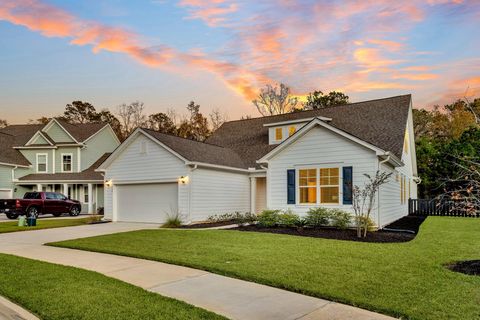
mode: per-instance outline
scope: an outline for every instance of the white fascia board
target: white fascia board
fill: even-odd
[[[234,167],[228,166],[211,164],[202,162],[192,161],[188,161],[187,160],[186,165],[191,165],[209,168],[212,168],[222,170],[233,171],[247,173],[252,173],[253,171],[251,170]]]
[[[292,124],[298,123],[309,122],[315,119],[317,119],[328,122],[328,121],[332,121],[332,118],[322,117],[323,116],[319,116],[317,117],[313,117],[298,119],[286,121],[271,123],[264,124],[263,126],[266,127],[278,126]]]
[[[31,165],[22,165],[10,163],[0,162],[0,165],[9,166],[15,167],[30,168],[33,166]]]
[[[118,144],[119,145],[121,144],[120,140],[118,138],[111,127],[110,124],[107,124],[99,130],[83,141],[83,145],[84,144],[88,143],[86,142],[93,138],[105,129],[108,128],[110,129],[110,132]]]
[[[284,149],[288,146],[296,141],[317,125],[325,128],[346,138],[376,152],[377,155],[382,155],[387,152],[369,143],[346,132],[326,123],[318,118],[315,118],[306,125],[285,140],[267,154],[257,161],[257,163],[267,163],[269,159]]]
[[[46,138],[44,134],[43,134],[40,130],[36,132],[25,145],[26,146],[27,146],[33,143],[33,141],[39,134],[50,146],[54,146],[53,145],[50,141],[50,140]]]

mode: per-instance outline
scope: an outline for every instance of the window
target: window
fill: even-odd
[[[339,203],[339,168],[321,168],[320,171],[320,203],[327,204]]]
[[[283,138],[283,129],[281,128],[275,128],[275,138],[278,142],[278,140],[282,140]]]
[[[317,169],[300,169],[299,172],[299,200],[301,204],[313,204],[317,203]]]
[[[48,155],[46,154],[37,154],[37,172],[40,173],[46,173],[47,171],[47,167]]]
[[[28,192],[24,195],[23,199],[41,199],[41,194],[38,192]]]
[[[84,186],[84,203],[88,203],[89,202],[88,199],[89,201],[88,190],[88,186]]]
[[[72,154],[62,154],[62,171],[65,172],[72,172]]]
[[[296,127],[294,126],[290,126],[289,129],[289,136],[292,136],[296,131]]]
[[[57,198],[55,193],[50,192],[46,192],[45,195],[45,199],[48,200],[56,200]]]

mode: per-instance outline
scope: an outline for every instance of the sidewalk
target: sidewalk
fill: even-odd
[[[110,223],[104,224],[51,229],[4,234],[0,234],[0,252],[12,254],[29,258],[76,267],[99,272],[107,276],[118,279],[157,293],[174,298],[223,315],[231,319],[243,319],[247,320],[262,319],[328,319],[385,320],[393,318],[353,307],[258,284],[222,276],[199,270],[152,261],[127,257],[54,247],[42,246],[43,243],[59,241],[97,235],[159,227],[155,225],[127,223]]]
[[[24,309],[8,300],[0,296],[0,319],[5,320],[38,320],[38,318]]]

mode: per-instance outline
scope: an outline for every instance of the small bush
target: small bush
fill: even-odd
[[[263,210],[262,213],[257,216],[258,226],[267,228],[270,227],[274,227],[278,225],[280,220],[279,215],[280,217],[281,210]]]
[[[104,215],[104,207],[99,207],[97,210],[97,214],[100,215]]]
[[[255,222],[257,220],[257,216],[253,213],[247,212],[243,214],[239,212],[234,212],[236,213],[229,213],[218,215],[213,215],[208,217],[207,220],[208,222],[213,223],[228,222],[240,224],[251,223]]]
[[[284,227],[295,227],[299,224],[301,219],[298,215],[294,213],[290,210],[278,215],[278,225]]]
[[[331,217],[331,213],[329,209],[320,207],[316,208],[312,208],[308,210],[307,215],[305,219],[306,223],[306,225],[313,227],[328,226],[330,222]]]
[[[355,217],[355,222],[357,226],[359,222],[363,224],[366,219],[368,219],[367,227],[367,231],[374,231],[376,230],[376,226],[374,222],[369,218],[365,217]]]
[[[331,218],[330,216],[331,221],[331,225],[337,228],[342,229],[347,229],[351,221],[352,217],[352,215],[348,212],[338,209],[332,209],[330,210]]]

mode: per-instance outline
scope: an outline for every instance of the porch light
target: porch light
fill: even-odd
[[[111,187],[112,185],[112,180],[108,180],[105,182],[105,186],[107,187]]]
[[[179,178],[179,182],[182,184],[187,184],[188,182],[188,176],[182,176]]]

